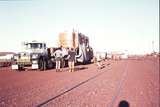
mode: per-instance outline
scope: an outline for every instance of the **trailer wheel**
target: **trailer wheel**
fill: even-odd
[[[92,63],[90,59],[87,64],[91,64]]]

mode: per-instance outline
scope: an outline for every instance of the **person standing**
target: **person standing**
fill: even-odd
[[[68,49],[63,47],[62,48],[62,57],[64,58],[61,58],[61,64],[62,66],[60,67],[64,68],[66,65],[65,59],[66,61],[67,59],[68,53]]]
[[[100,53],[97,52],[95,58],[96,63],[98,67],[98,69],[102,69],[101,58]]]
[[[54,53],[55,58],[56,62],[56,72],[59,71],[61,71],[60,66],[61,68],[61,60],[63,56],[62,55],[62,51],[61,47],[57,49]]]
[[[74,72],[75,58],[76,53],[75,52],[73,48],[71,48],[68,53],[69,57],[68,62],[69,68],[69,72]]]

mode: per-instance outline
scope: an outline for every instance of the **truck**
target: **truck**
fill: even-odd
[[[91,62],[93,58],[93,50],[89,43],[89,38],[85,35],[81,33],[75,31],[69,32],[65,31],[67,32],[63,32],[59,33],[59,47],[61,47],[65,49],[72,48],[74,48],[76,52],[76,56],[75,61],[77,63],[85,64],[87,63],[91,63]],[[65,60],[66,63],[67,61],[67,59],[63,59]],[[64,56],[68,56],[66,55],[68,54],[64,55]]]
[[[67,66],[68,58],[67,60],[68,54],[68,48],[74,48],[76,52],[76,56],[75,61],[77,63],[84,63],[82,64],[90,63],[93,58],[93,50],[89,44],[89,38],[83,34],[82,33],[74,32],[69,33],[67,32],[63,32],[59,34],[59,41],[58,39],[59,44],[58,47],[47,47],[45,42],[40,42],[33,40],[35,41],[27,42],[23,42],[22,47],[23,47],[22,51],[15,54],[14,55],[12,59],[12,66],[11,66],[13,70],[21,70],[27,68],[44,70],[53,68],[54,66],[55,68],[55,58],[54,53],[60,46],[62,49],[63,56],[62,60],[62,64],[61,67]]]
[[[54,56],[51,56],[51,48],[47,48],[46,43],[44,42],[40,42],[33,40],[35,41],[27,42],[23,42],[22,45],[23,49],[22,50],[24,51],[20,52],[19,52],[15,54],[14,55],[12,61],[12,66],[11,66],[13,70],[21,70],[27,68],[36,69],[45,70],[49,68],[52,68],[53,67],[55,62],[54,60]]]

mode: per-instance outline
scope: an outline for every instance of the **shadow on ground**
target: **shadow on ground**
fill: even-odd
[[[82,67],[75,67],[75,71],[84,70],[84,69],[88,69],[88,67],[80,66]]]
[[[130,107],[129,102],[125,100],[121,100],[123,101],[120,101],[118,107]]]

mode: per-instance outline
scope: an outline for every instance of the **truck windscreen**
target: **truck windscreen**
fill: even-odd
[[[29,43],[28,46],[28,48],[34,49],[38,49],[36,48],[41,49],[42,47],[42,43]]]

